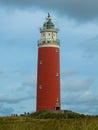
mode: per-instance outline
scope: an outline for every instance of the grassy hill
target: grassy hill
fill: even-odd
[[[49,112],[43,112],[43,114],[41,113],[33,113],[27,116],[7,117],[0,117],[0,130],[98,130],[98,117],[96,116],[88,116],[82,117],[77,116],[72,117],[74,116],[67,118],[58,118],[58,116],[54,118],[52,117],[51,119],[48,115],[47,117],[47,113],[49,116]],[[47,118],[42,117],[44,114],[44,117],[46,114]],[[40,119],[37,118],[39,118],[38,114],[39,116],[40,114]],[[55,114],[59,115],[60,113],[59,114],[55,113]]]

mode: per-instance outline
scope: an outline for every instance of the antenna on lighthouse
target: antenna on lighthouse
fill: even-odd
[[[49,11],[48,14],[47,20],[49,20],[47,21],[51,20],[51,17]]]
[[[48,17],[50,17],[50,13],[48,11]]]

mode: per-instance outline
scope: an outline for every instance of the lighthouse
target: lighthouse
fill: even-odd
[[[40,29],[40,34],[41,34],[40,38],[38,42],[38,57],[37,74],[37,89],[36,106],[36,111],[49,110],[59,110],[61,109],[60,102],[60,42],[58,38],[58,30],[55,26],[49,13],[46,19],[46,20],[43,25]]]

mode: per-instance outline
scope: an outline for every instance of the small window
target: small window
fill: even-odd
[[[45,36],[45,33],[43,33],[43,36]]]
[[[42,42],[45,43],[45,41]]]
[[[50,36],[50,33],[47,34]]]
[[[59,73],[57,71],[56,76],[59,76]]]
[[[47,43],[50,43],[50,41],[47,41]]]
[[[59,52],[59,49],[56,49],[56,52]]]
[[[43,63],[41,59],[40,62],[41,65]]]
[[[42,89],[42,85],[39,85],[39,89]]]
[[[56,102],[58,102],[58,96],[56,99]]]

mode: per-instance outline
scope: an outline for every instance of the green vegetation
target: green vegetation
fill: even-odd
[[[37,112],[30,114],[30,117],[37,119],[64,119],[64,113],[52,111],[41,111]]]
[[[65,118],[63,113],[59,113],[48,111],[42,111],[44,112],[39,112],[33,113],[29,115],[19,116],[4,117],[0,117],[0,130],[98,130],[98,116],[86,116],[76,113],[72,112],[71,114],[70,112],[67,118]]]
[[[81,118],[85,117],[85,115],[70,111],[66,110],[64,111],[41,111],[30,114],[30,118],[31,117],[35,119],[59,119],[72,118]]]

